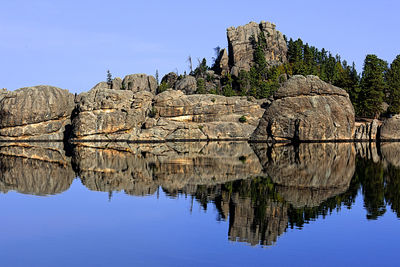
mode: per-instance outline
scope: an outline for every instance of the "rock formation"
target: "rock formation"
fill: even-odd
[[[70,124],[70,116],[74,107],[74,96],[66,90],[50,86],[40,86],[28,87],[9,92],[2,94],[0,102],[0,140],[34,140],[38,139],[49,140],[64,140],[66,127]]]
[[[197,82],[195,77],[188,75],[182,79],[177,81],[175,85],[175,90],[179,90],[183,92],[188,95],[196,93],[197,89]]]
[[[137,138],[139,131],[146,119],[146,116],[150,109],[153,97],[153,94],[147,91],[134,92],[129,90],[115,90],[99,88],[94,88],[88,92],[81,94],[72,122],[73,128],[73,134],[78,138],[84,138],[88,136],[92,138],[114,139],[116,135],[125,140],[129,140],[131,135]]]
[[[287,49],[287,45],[282,33],[281,33],[275,29],[275,25],[269,22],[262,21],[260,24],[252,22],[243,26],[236,27],[231,27],[227,29],[229,56],[229,64],[231,67],[231,73],[237,77],[241,69],[242,70],[249,71],[253,63],[254,43],[258,41],[259,34],[263,33],[266,39],[267,45],[267,51],[265,51],[266,63],[272,66],[284,63],[288,60],[286,59]]]
[[[289,79],[274,95],[272,103],[268,106],[257,128],[252,136],[252,139],[259,140],[265,140],[269,139],[280,140],[329,140],[352,139],[353,135],[355,119],[354,110],[348,95],[344,90],[321,81],[317,76],[306,76],[296,75]]]
[[[163,77],[161,81],[161,84],[166,84],[168,88],[175,88],[175,85],[178,79],[178,75],[174,72],[170,72]]]
[[[355,122],[355,126],[354,137],[355,140],[374,141],[375,141],[379,138],[378,133],[378,129],[380,128],[381,124],[380,120],[375,119],[371,121],[361,122]]]
[[[381,127],[380,134],[380,139],[384,140],[399,139],[400,139],[400,114],[397,114],[392,117],[385,120],[384,121]]]
[[[220,52],[218,57],[215,62],[214,67],[215,71],[220,74],[223,75],[225,75],[230,72],[229,63],[229,59],[227,49],[222,49]]]
[[[245,97],[227,97],[215,95],[184,95],[182,91],[168,90],[155,96],[145,91],[134,93],[130,91],[104,89],[100,88],[81,94],[73,121],[73,133],[77,140],[89,140],[93,139],[108,140],[164,140],[199,139],[248,138],[257,126],[258,122],[264,111],[257,102],[249,100]]]
[[[135,92],[146,91],[150,92],[154,94],[156,93],[157,86],[157,82],[155,78],[153,76],[149,76],[145,74],[132,74],[125,76],[125,77],[122,82],[122,87],[121,89],[128,90]],[[114,88],[114,87],[111,89],[119,89],[121,88]]]

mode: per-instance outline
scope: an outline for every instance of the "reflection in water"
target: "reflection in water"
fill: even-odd
[[[39,146],[30,145],[29,147],[22,146],[18,145],[0,147],[0,191],[5,193],[11,190],[15,190],[20,193],[38,195],[49,195],[62,193],[69,188],[75,176],[69,160],[61,150],[44,148]]]
[[[200,203],[205,210],[212,204],[218,212],[218,219],[229,222],[229,240],[234,241],[247,242],[253,245],[271,245],[289,228],[302,228],[304,224],[345,207],[350,209],[354,203],[358,193],[362,192],[367,219],[377,219],[385,213],[388,205],[400,217],[400,143],[390,143],[378,145],[365,143],[355,144],[334,143],[316,144],[301,144],[297,146],[270,146],[266,144],[249,144],[245,142],[201,142],[195,143],[131,144],[123,146],[118,150],[118,144],[113,144],[113,149],[98,148],[84,144],[76,146],[73,150],[71,159],[56,147],[49,147],[12,145],[0,147],[0,190],[5,193],[11,190],[29,194],[40,195],[58,194],[67,190],[75,177],[79,176],[83,184],[90,190],[106,192],[123,191],[128,195],[141,196],[155,194],[160,187],[168,196],[188,195]]]

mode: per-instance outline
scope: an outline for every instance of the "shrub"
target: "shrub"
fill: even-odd
[[[247,119],[244,115],[239,118],[239,122],[244,123],[248,120]]]

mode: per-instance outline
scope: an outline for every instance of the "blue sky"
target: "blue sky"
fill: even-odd
[[[12,90],[22,87],[43,84],[53,85],[75,92],[87,91],[99,81],[105,80],[107,68],[113,75],[122,77],[132,73],[145,73],[154,75],[157,68],[161,77],[165,73],[176,70],[180,73],[188,69],[186,60],[189,55],[194,59],[205,57],[210,61],[213,54],[213,48],[217,46],[227,47],[226,28],[263,20],[274,22],[279,30],[288,37],[299,38],[312,45],[329,50],[334,54],[338,53],[349,62],[355,61],[359,71],[366,54],[373,53],[390,63],[400,51],[400,21],[399,17],[400,3],[394,0],[370,1],[305,1],[195,1],[126,1],[122,0],[106,1],[93,1],[15,0],[11,1],[0,0],[0,88],[4,87]]]

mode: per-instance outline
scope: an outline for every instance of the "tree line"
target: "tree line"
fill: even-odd
[[[322,80],[346,90],[349,94],[357,116],[362,117],[376,118],[382,115],[400,113],[400,55],[398,55],[390,65],[385,61],[372,54],[367,55],[364,61],[362,73],[357,72],[354,62],[350,64],[338,55],[333,56],[330,52],[322,48],[321,50],[304,42],[300,39],[294,40],[287,40],[287,63],[270,67],[265,58],[265,53],[269,45],[262,31],[256,40],[252,37],[254,52],[253,56],[254,62],[249,71],[241,70],[237,78],[227,74],[220,80],[222,89],[220,93],[229,96],[235,95],[252,96],[259,98],[267,98],[274,93],[288,76],[297,75],[316,75]],[[204,64],[200,67],[204,68]]]

